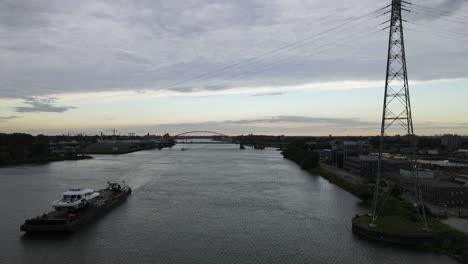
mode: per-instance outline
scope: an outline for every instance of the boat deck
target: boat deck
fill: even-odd
[[[109,210],[121,202],[125,200],[127,196],[131,193],[131,189],[122,189],[121,191],[109,189],[101,189],[99,191],[100,195],[92,200],[90,202],[88,206],[75,210],[55,210],[31,219],[27,219],[21,227],[21,231],[32,232],[67,231],[73,231],[95,218],[99,215]]]

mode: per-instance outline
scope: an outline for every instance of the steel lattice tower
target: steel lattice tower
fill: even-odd
[[[417,204],[423,208],[421,192],[420,191],[415,159],[415,151],[416,145],[413,127],[409,89],[407,71],[405,51],[403,28],[402,10],[407,10],[403,8],[406,2],[401,0],[392,0],[391,9],[391,15],[389,29],[389,35],[385,89],[379,148],[378,168],[378,172],[374,194],[372,210],[373,221],[375,221],[378,215],[378,210],[379,190],[382,177],[382,158],[384,142],[384,138],[388,133],[395,126],[402,128],[411,141],[412,151],[411,159],[412,167],[412,173]],[[425,214],[424,209],[422,209],[422,216],[426,226]]]

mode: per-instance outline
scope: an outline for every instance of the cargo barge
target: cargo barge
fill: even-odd
[[[109,182],[107,187],[96,192],[91,189],[71,189],[63,193],[61,199],[53,202],[52,206],[55,210],[32,219],[27,219],[23,225],[21,225],[20,230],[27,233],[46,233],[69,232],[75,231],[84,226],[123,202],[131,193],[131,188],[124,183]]]

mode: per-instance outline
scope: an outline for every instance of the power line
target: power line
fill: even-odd
[[[355,21],[357,21],[363,18],[385,9],[392,5],[388,5],[378,9],[356,18],[351,19],[343,23],[336,26],[299,40],[280,47],[278,48],[261,54],[241,61],[221,68],[208,72],[202,74],[176,83],[169,86],[168,90],[175,88],[179,85],[193,81],[213,74],[219,72],[232,68],[233,68],[251,61],[257,60],[258,59],[280,51],[287,49],[296,45],[307,41],[316,37],[327,33],[337,29]]]
[[[343,13],[343,11],[345,11],[349,8],[345,8],[343,7],[336,12],[335,13],[326,15],[319,18],[320,20],[320,24],[327,24],[327,20],[331,18],[332,20],[336,20],[336,18],[335,16],[341,13]],[[292,30],[295,31],[299,31],[306,28],[311,25],[317,24],[316,20],[312,22],[309,22],[301,26],[294,29]],[[391,6],[391,4],[390,4],[387,6],[382,8],[382,10]],[[385,15],[386,14],[385,12],[381,15]],[[377,12],[378,12],[378,10],[374,11]]]
[[[340,10],[336,12],[335,13],[326,15],[319,18],[321,23],[319,24],[325,24],[329,21],[326,20],[332,19],[336,19],[336,15],[338,15],[341,13],[343,13],[343,10]],[[306,28],[317,23],[316,21],[312,21],[314,22],[309,22],[299,27],[294,28],[293,31],[301,31]]]
[[[436,14],[432,13],[422,10],[414,11],[416,10],[411,10],[410,12],[414,14],[425,16],[430,16],[435,18],[440,19],[447,21],[453,22],[454,23],[463,24],[467,24],[468,22],[468,21],[456,20],[439,15],[441,14]]]
[[[363,21],[357,24],[353,25],[354,27],[378,18],[382,16],[384,14],[379,15]],[[314,43],[306,42],[291,48],[290,51],[293,50],[309,45]],[[214,74],[206,77],[213,77],[218,76],[225,74],[229,74],[229,72],[222,72]],[[265,58],[261,58],[261,59],[244,64],[245,66],[252,65],[259,62],[260,61]],[[289,57],[296,57],[302,54],[297,54],[293,55],[284,57],[287,59]],[[340,30],[334,32],[337,33],[341,32],[348,29],[345,27]],[[319,40],[326,39],[327,37],[328,36],[323,36],[323,37],[316,39]],[[275,62],[274,62],[266,66],[268,66],[277,63]],[[272,56],[277,56],[281,54],[279,53],[278,53]],[[321,47],[324,45],[320,45],[313,48]],[[351,33],[347,35],[355,35],[355,33]],[[379,24],[373,27],[378,27],[381,25]],[[283,58],[280,60],[282,61],[285,59]],[[205,77],[202,79],[206,79],[207,78]],[[343,38],[341,39],[347,39],[345,38],[347,37]]]
[[[227,80],[234,81],[238,80],[239,78],[244,76],[250,73],[254,73],[258,74],[279,66],[283,66],[287,65],[291,63],[297,63],[299,62],[290,60],[299,56],[302,58],[309,58],[315,55],[320,54],[337,46],[333,46],[336,45],[342,47],[350,46],[349,44],[362,40],[366,36],[380,32],[383,32],[379,29],[374,31],[368,32],[364,32],[367,34],[359,35],[353,34],[357,37],[349,40],[348,36],[341,38],[330,43],[325,43],[319,46],[315,47],[316,48],[326,47],[325,49],[317,50],[315,52],[304,54],[295,54],[294,56],[290,56],[286,57],[279,61],[274,62],[266,65],[260,69],[255,67],[254,69],[231,76],[223,82],[216,81],[209,84],[214,85],[212,84],[220,85],[224,85]],[[340,44],[338,43],[346,39],[345,45]]]
[[[277,66],[288,65],[290,60],[299,57],[304,58],[308,58],[314,55],[319,54],[325,51],[335,47],[334,45],[344,46],[338,43],[344,40],[349,44],[361,39],[369,34],[367,28],[364,35],[360,36],[359,33],[354,32],[342,38],[335,40],[331,42],[322,43],[322,44],[314,47],[315,49],[319,48],[326,47],[325,49],[321,50],[315,50],[315,52],[305,54],[301,53],[298,53],[291,56],[287,56],[278,61],[275,61],[266,65],[262,66],[263,69],[259,70],[259,68],[254,68],[248,71],[243,72],[233,75],[232,75],[227,78],[222,79],[225,80],[235,80],[239,77],[244,76],[249,73],[258,73],[263,72]],[[376,31],[370,32],[371,34],[376,33],[381,31],[380,29]],[[349,39],[349,35],[354,35],[356,38]],[[219,85],[221,83],[218,81],[214,81],[215,84]],[[208,84],[214,83],[212,81]],[[222,82],[223,85],[226,82]],[[379,27],[379,25],[376,26]]]
[[[451,37],[453,36],[448,36],[431,32],[418,29],[410,28],[407,27],[406,29],[411,31],[416,32],[423,34],[430,35],[438,37],[449,38],[460,42],[467,43],[468,45],[468,41],[457,38]]]
[[[294,50],[304,46],[309,45],[308,41],[316,37],[335,30],[339,28],[343,28],[339,31],[334,32],[339,32],[345,30],[345,27],[352,23],[356,21],[379,11],[385,10],[388,6],[351,20],[330,29],[289,44],[274,50],[250,58],[219,69],[214,71],[209,72],[180,82],[176,85],[189,82],[203,78],[212,77],[224,74],[224,71],[234,68],[240,65],[250,65],[254,64],[263,59],[269,55],[274,53],[273,57],[279,55],[279,51],[288,50]],[[233,76],[227,77],[230,79],[248,74],[254,72],[262,72],[281,65],[285,65],[282,63],[290,59],[299,55],[303,57],[309,57],[316,54],[324,51],[331,48],[326,49],[321,51],[306,55],[302,54],[298,54],[291,56],[283,57],[279,62],[277,61],[266,65],[267,68],[261,67],[264,68],[258,71],[258,67],[253,68],[253,69],[246,72],[242,72]],[[421,33],[427,34],[431,34],[430,32],[426,32],[410,29],[410,30]],[[465,35],[461,33],[453,31],[445,30],[448,32],[454,34]],[[333,42],[332,45],[339,45],[340,40]],[[358,24],[358,25],[373,19],[375,19],[371,18]],[[323,40],[326,37],[318,38]],[[416,12],[419,14],[423,15],[422,13]],[[376,17],[380,17],[382,14]],[[429,14],[433,16],[435,14]],[[372,34],[377,32],[371,32]],[[456,40],[460,39],[452,38]],[[323,46],[322,44],[319,48]]]
[[[327,43],[324,45],[318,47],[328,46],[324,49],[320,50],[317,52],[309,53],[304,55],[302,54],[295,54],[297,55],[293,57],[296,57],[300,56],[303,58],[310,58],[314,55],[318,55],[335,47],[332,45],[336,45],[340,47],[344,47],[351,46],[348,44],[353,44],[362,40],[362,37],[374,34],[382,31],[380,30],[374,30],[376,31],[368,32],[368,33],[350,40],[346,38],[343,38],[336,41],[332,43]],[[293,58],[285,58],[287,59],[282,61],[278,64],[279,63],[274,63],[267,65],[269,68],[264,69],[255,73],[260,73],[271,69],[278,66],[283,66],[287,65],[291,62],[297,64],[299,62],[295,61],[291,61],[289,60]],[[345,44],[340,44],[342,40],[347,39]],[[287,63],[282,63],[282,62],[286,62]]]
[[[319,50],[315,52],[303,54],[299,53],[292,56],[283,57],[280,61],[276,61],[272,63],[265,65],[267,67],[262,70],[258,71],[249,71],[245,73],[260,73],[276,67],[281,66],[287,65],[291,62],[294,63],[298,63],[295,61],[291,61],[292,59],[300,57],[301,58],[309,58],[315,55],[320,54],[335,47],[335,45],[342,47],[350,46],[348,44],[354,43],[357,40],[362,40],[363,37],[380,32],[380,30],[369,32],[365,32],[367,33],[359,36],[353,33],[356,37],[349,40],[348,36],[339,39],[332,42],[326,43],[321,44],[323,45],[316,46],[313,48],[319,48],[326,47],[325,49]],[[339,43],[344,40],[347,40],[345,45]],[[242,74],[243,77],[246,74]]]
[[[464,19],[468,19],[468,16],[463,15],[453,14],[453,12],[445,10],[443,10],[435,8],[422,5],[418,4],[411,3],[407,3],[413,6],[415,6],[426,9],[431,10],[434,12],[437,12],[441,14],[449,15],[453,17],[459,17]]]
[[[460,32],[449,30],[445,28],[438,27],[433,25],[429,25],[431,26],[426,26],[433,29],[441,31],[448,33],[449,33],[463,37],[468,37],[468,34],[465,34]],[[417,23],[411,22],[407,22],[407,23],[418,26],[424,27],[424,25]]]

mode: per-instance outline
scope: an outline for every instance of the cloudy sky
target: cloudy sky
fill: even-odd
[[[57,133],[80,133],[95,134],[115,128],[123,134],[130,132],[159,134],[166,131],[172,133],[194,130],[212,130],[227,134],[244,134],[251,133],[297,135],[378,135],[382,107],[388,37],[386,8],[377,12],[391,1],[364,0],[360,1],[341,0],[329,1],[307,0],[204,0],[72,1],[0,0],[0,132]],[[404,12],[406,23],[405,39],[415,130],[416,134],[458,133],[468,134],[468,14],[468,0],[411,0],[410,13]]]

